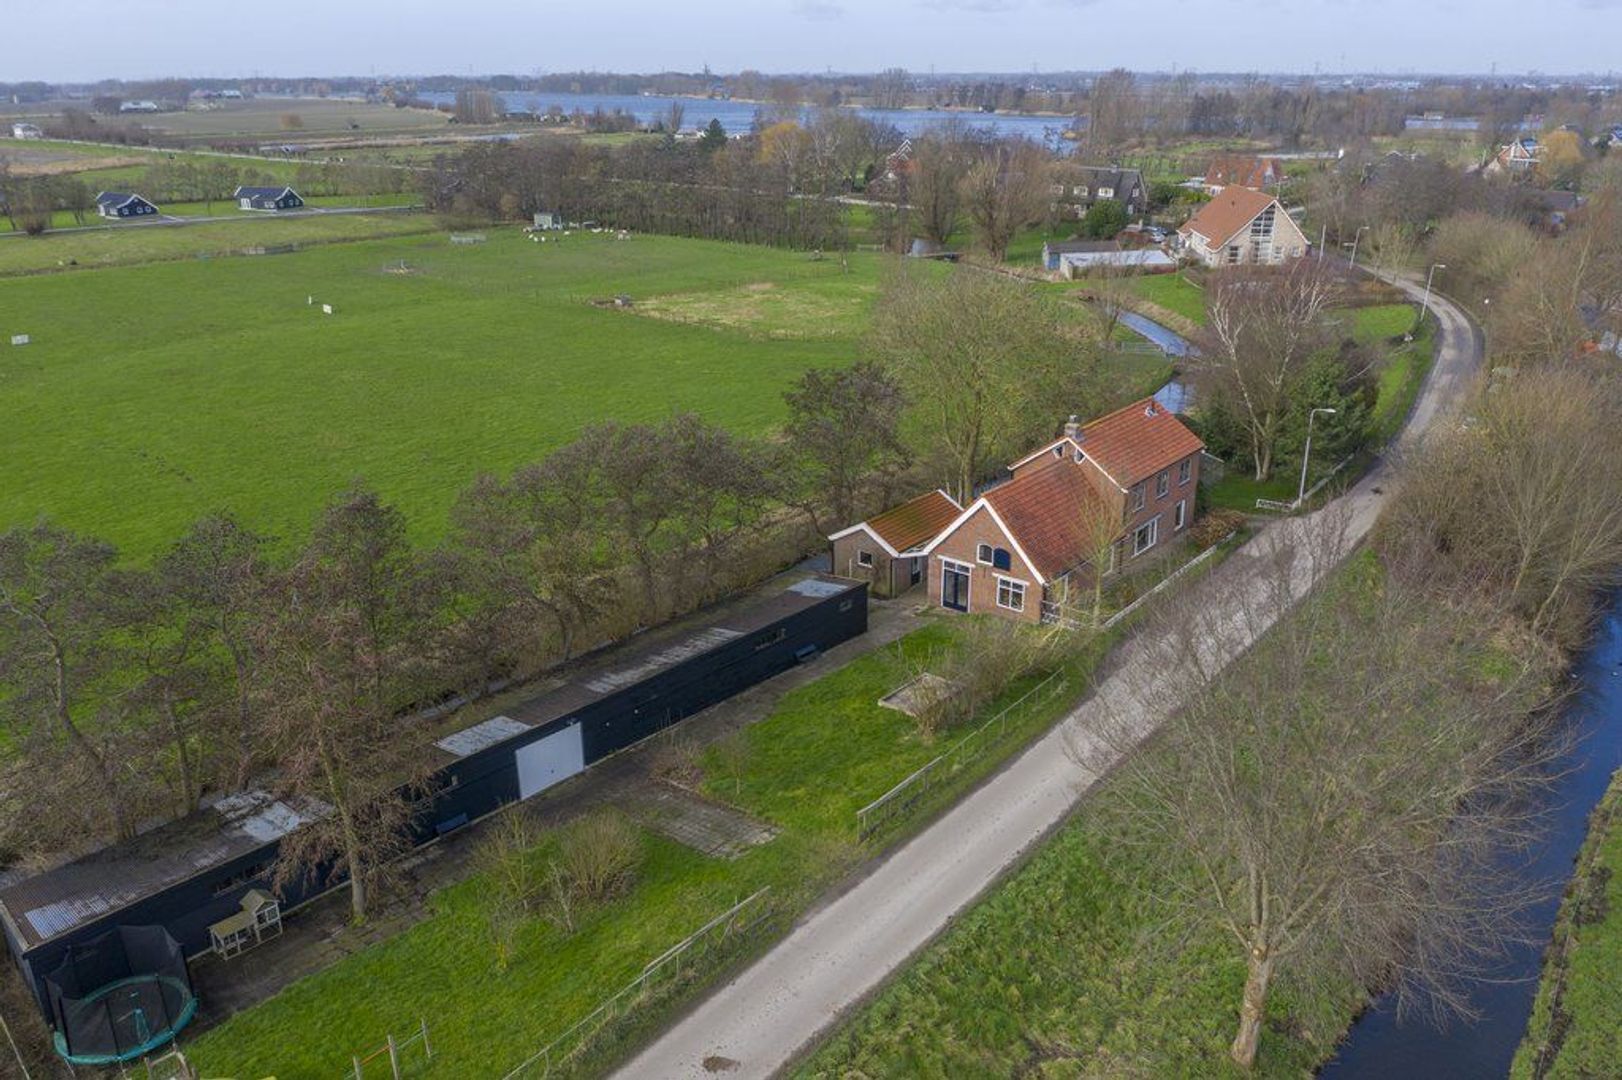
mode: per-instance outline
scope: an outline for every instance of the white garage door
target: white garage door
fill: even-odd
[[[577,723],[551,735],[518,748],[515,752],[519,781],[519,798],[525,800],[584,769],[582,733],[581,726]]]

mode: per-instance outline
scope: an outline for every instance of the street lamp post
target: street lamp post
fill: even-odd
[[[1334,408],[1318,407],[1310,410],[1307,434],[1304,450],[1302,470],[1298,490],[1298,496],[1295,504],[1298,508],[1304,499],[1310,454],[1313,422],[1318,413],[1333,415],[1338,411]]]
[[[1355,272],[1358,249],[1362,232],[1367,230],[1368,226],[1360,226],[1354,236],[1354,240],[1350,245],[1352,249],[1349,270]]]
[[[1428,312],[1428,302],[1432,289],[1432,284],[1435,272],[1439,269],[1447,269],[1446,264],[1433,264],[1430,268],[1427,279],[1419,320],[1421,326]]]

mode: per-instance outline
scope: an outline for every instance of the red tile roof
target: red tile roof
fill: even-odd
[[[986,493],[984,499],[1002,521],[1020,550],[1043,578],[1050,581],[1079,565],[1087,556],[1090,548],[1089,526],[1111,512],[1085,474],[1088,468],[1068,455],[1045,465],[1021,471],[1010,481]]]
[[[873,518],[866,522],[868,529],[900,553],[919,546],[932,539],[960,515],[962,508],[941,491],[935,490],[916,497]]]
[[[1254,157],[1242,155],[1220,155],[1215,157],[1207,168],[1204,179],[1208,185],[1235,185],[1258,189],[1280,182],[1285,175],[1281,159],[1269,157]]]
[[[1080,442],[1083,451],[1121,487],[1129,488],[1139,481],[1203,449],[1203,442],[1169,410],[1149,397],[1089,422],[1082,428]]]
[[[1205,237],[1210,248],[1221,247],[1248,225],[1274,201],[1273,197],[1262,192],[1239,186],[1228,186],[1202,207],[1179,231],[1183,233],[1196,232]],[[1280,208],[1279,217],[1288,216]]]

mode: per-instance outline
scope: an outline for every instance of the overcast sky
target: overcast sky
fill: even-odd
[[[894,65],[917,71],[1095,70],[1124,65],[1138,70],[1468,72],[1604,72],[1622,68],[1622,0],[686,0],[330,0],[326,3],[236,4],[204,0],[3,0],[5,47],[0,78],[75,81],[106,77],[382,74],[680,70],[871,71]]]

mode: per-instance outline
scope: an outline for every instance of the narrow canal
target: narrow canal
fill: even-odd
[[[1548,830],[1537,851],[1524,861],[1534,878],[1555,883],[1550,896],[1527,915],[1529,944],[1517,945],[1471,997],[1481,1017],[1473,1023],[1457,1022],[1440,1029],[1418,1019],[1399,1024],[1392,1002],[1384,999],[1354,1024],[1337,1057],[1319,1073],[1325,1078],[1425,1078],[1431,1080],[1494,1078],[1506,1076],[1530,1017],[1544,950],[1559,908],[1559,892],[1569,878],[1585,835],[1587,818],[1606,790],[1611,774],[1622,765],[1622,593],[1616,594],[1591,646],[1572,670],[1576,691],[1566,711],[1574,736],[1566,767],[1548,796]]]

